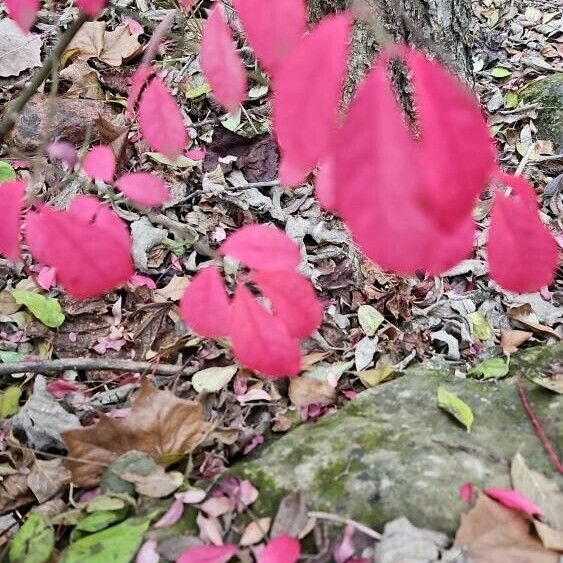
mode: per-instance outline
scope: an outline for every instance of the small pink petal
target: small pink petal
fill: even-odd
[[[358,395],[359,394],[355,391],[351,390],[346,390],[342,392],[346,399],[351,400],[355,399]]]
[[[235,509],[234,503],[232,499],[226,496],[219,496],[215,497],[212,497],[207,500],[198,507],[209,516],[215,518],[231,511]]]
[[[217,546],[223,545],[222,532],[216,519],[212,518],[206,518],[201,513],[196,516],[196,522],[198,526],[200,534],[200,539],[204,542],[213,544]]]
[[[83,163],[83,169],[92,179],[101,180],[108,183],[112,181],[115,173],[116,163],[115,155],[109,146],[100,145],[93,148],[85,157]]]
[[[181,518],[184,511],[184,503],[180,500],[175,500],[168,510],[154,525],[155,528],[167,528],[173,525]]]
[[[239,512],[243,510],[247,507],[253,504],[257,499],[259,495],[258,490],[254,486],[249,480],[244,480],[240,482],[239,489],[238,503],[239,507]]]
[[[270,541],[257,559],[257,563],[295,563],[299,559],[300,553],[300,545],[297,540],[287,535],[283,535],[275,538]]]
[[[246,444],[243,449],[243,454],[246,455],[248,454],[264,442],[264,437],[261,435],[256,435],[248,442]]]
[[[127,418],[130,414],[131,409],[128,407],[124,407],[126,408],[117,408],[107,412],[106,415],[111,418],[118,419]]]
[[[203,148],[197,149],[188,150],[185,152],[185,156],[195,161],[199,161],[204,159],[206,155],[206,151],[205,147],[201,147]]]
[[[79,500],[79,502],[84,503],[88,502],[99,496],[101,492],[99,487],[86,491],[80,495]]]
[[[71,171],[75,166],[78,159],[78,154],[73,144],[66,141],[55,141],[48,144],[46,148],[46,152],[50,159],[54,159],[59,160],[65,164]]]
[[[231,545],[215,546],[202,545],[190,548],[184,552],[182,554],[177,560],[176,563],[227,563],[238,551],[238,547],[235,545],[229,544]]]
[[[46,389],[49,393],[57,399],[61,399],[65,397],[67,393],[73,392],[79,389],[77,385],[73,382],[62,379],[57,379],[47,384]]]
[[[56,273],[56,269],[51,267],[45,267],[42,267],[37,276],[37,282],[41,288],[47,291],[53,287],[55,283]]]
[[[484,491],[489,497],[499,502],[508,508],[520,511],[532,515],[536,515],[543,516],[543,511],[541,508],[517,491],[499,488],[487,488]]]
[[[459,491],[459,495],[462,500],[467,504],[471,504],[473,499],[474,489],[472,482],[466,482],[460,486]]]
[[[151,539],[144,542],[144,543],[138,552],[134,563],[158,563],[160,559],[160,555],[158,553],[156,549],[157,545],[157,541]]]
[[[144,33],[144,29],[142,25],[136,20],[132,18],[128,17],[124,17],[124,22],[128,27],[132,34],[137,35]]]
[[[135,287],[140,287],[145,286],[150,289],[156,289],[156,283],[149,277],[137,274],[134,274],[131,278],[129,283]]]
[[[175,493],[175,499],[179,500],[185,504],[197,504],[201,502],[205,499],[207,495],[206,491],[199,489],[191,489],[181,493]]]
[[[145,172],[137,172],[123,175],[116,181],[116,185],[121,192],[128,198],[134,202],[145,207],[156,207],[161,205],[170,199],[170,190],[160,178],[153,174]]]

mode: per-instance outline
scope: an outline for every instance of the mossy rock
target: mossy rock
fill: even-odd
[[[528,103],[538,103],[538,116],[536,123],[539,138],[553,141],[559,153],[563,148],[563,73],[557,73],[532,83],[523,90],[522,95],[523,99]]]
[[[531,467],[554,478],[553,469],[522,407],[513,376],[495,383],[458,378],[443,372],[414,369],[393,381],[363,392],[340,411],[313,424],[304,424],[259,451],[254,458],[234,466],[231,473],[251,480],[261,492],[255,508],[259,515],[275,515],[280,500],[289,492],[301,490],[310,509],[326,511],[353,518],[378,529],[394,518],[405,516],[417,526],[452,533],[457,528],[460,515],[468,509],[458,496],[459,486],[468,480],[478,487],[510,487],[509,467],[513,457],[519,450]],[[535,412],[554,443],[561,442],[561,398],[557,395],[526,380],[527,394]],[[436,389],[442,384],[470,405],[475,416],[471,433],[436,406]],[[534,375],[563,356],[563,344],[534,349],[512,361],[512,370],[525,375]]]

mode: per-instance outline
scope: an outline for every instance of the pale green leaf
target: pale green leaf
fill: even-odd
[[[48,560],[54,547],[55,539],[54,531],[43,515],[36,513],[32,513],[25,522],[13,538],[9,552],[9,559],[11,563],[43,563]]]
[[[206,392],[217,392],[224,388],[229,383],[236,373],[238,369],[238,367],[234,365],[223,367],[213,367],[201,370],[194,374],[192,378],[192,385],[197,393]]]
[[[471,429],[474,419],[474,418],[471,408],[455,394],[448,391],[440,385],[437,390],[437,398],[438,406],[453,416],[466,427],[468,433]]]
[[[17,413],[19,409],[19,401],[21,397],[22,392],[20,386],[9,386],[0,396],[0,420],[11,416]]]
[[[221,118],[222,126],[231,131],[234,132],[240,127],[241,122],[241,118],[242,112],[240,108],[233,113],[228,113]]]
[[[7,182],[11,181],[16,179],[16,174],[13,168],[8,162],[4,161],[0,161],[0,183]]]
[[[191,89],[186,92],[186,99],[195,99],[205,95],[211,91],[210,85],[206,83],[202,84],[202,85],[195,87]]]
[[[505,377],[509,372],[509,367],[503,358],[497,357],[488,359],[474,366],[469,372],[469,374],[483,377],[483,379],[497,379]]]
[[[495,78],[505,78],[511,75],[511,71],[503,67],[496,67],[490,70],[490,75],[494,77]]]
[[[181,155],[175,160],[171,160],[164,155],[160,153],[156,152],[146,152],[146,156],[159,163],[168,166],[176,168],[192,168],[197,167],[200,163],[185,156]]]
[[[105,529],[112,524],[120,521],[125,517],[126,509],[114,511],[101,511],[90,514],[83,519],[76,525],[75,530],[84,532],[93,533]]]
[[[363,384],[368,388],[373,387],[384,381],[393,375],[394,371],[395,371],[393,367],[379,367],[359,372],[358,376]]]
[[[512,91],[510,91],[505,94],[504,99],[504,107],[507,109],[513,109],[517,107],[519,102],[519,98],[517,93]]]
[[[44,296],[40,294],[31,291],[14,289],[11,293],[17,303],[23,305],[40,321],[45,325],[51,328],[57,328],[63,324],[65,318],[60,305],[56,299]]]
[[[354,364],[353,360],[346,362],[338,362],[330,364],[322,364],[315,367],[306,373],[307,377],[317,379],[326,383],[337,383],[344,373],[352,368]]]
[[[358,309],[358,320],[361,327],[367,336],[373,336],[385,319],[382,314],[370,305],[361,305]]]
[[[489,323],[486,317],[482,313],[474,312],[467,315],[467,316],[471,322],[472,326],[473,333],[476,338],[482,341],[488,340],[492,336],[492,331]]]
[[[23,360],[26,356],[25,354],[19,352],[11,351],[0,351],[0,362],[7,363],[19,362]]]
[[[60,563],[106,563],[110,562],[117,563],[127,563],[132,561],[143,540],[144,535],[150,525],[150,517],[133,517],[119,524],[80,539],[68,547],[63,553]]]

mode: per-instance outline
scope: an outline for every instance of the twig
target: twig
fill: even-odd
[[[522,173],[528,162],[533,149],[533,142],[528,148],[522,159],[519,164],[514,174],[516,176],[520,176]]]
[[[250,183],[240,186],[240,188],[248,189],[255,188],[276,187],[280,186],[280,181],[278,180],[273,180],[271,181],[267,181]]]
[[[49,75],[54,65],[57,64],[66,49],[76,34],[87,20],[88,16],[82,13],[65,32],[60,39],[44,62],[42,66],[33,77],[30,83],[13,103],[0,123],[0,142],[4,139],[13,128],[20,113]]]
[[[131,372],[151,372],[158,375],[166,375],[173,376],[179,374],[180,372],[189,373],[191,370],[185,370],[180,366],[169,364],[156,364],[152,362],[104,358],[62,358],[64,359],[46,360],[39,360],[16,362],[0,364],[0,375],[9,375],[17,373],[27,373],[60,372],[67,370],[93,370]]]
[[[529,418],[542,445],[551,460],[554,467],[561,474],[563,474],[563,467],[553,446],[549,440],[539,420],[533,411],[526,395],[525,390],[520,378],[519,374],[516,374],[516,382],[520,399],[524,409]]]
[[[315,518],[335,522],[340,524],[344,524],[349,525],[355,528],[359,531],[372,538],[378,541],[382,538],[381,534],[366,526],[354,520],[325,512],[311,511],[307,514],[311,518]]]

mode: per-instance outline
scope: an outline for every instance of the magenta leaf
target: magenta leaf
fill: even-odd
[[[247,83],[244,65],[235,48],[230,28],[224,16],[220,3],[216,2],[210,13],[204,28],[200,48],[200,62],[202,70],[213,91],[215,98],[228,112],[234,112],[244,100],[246,93]]]
[[[30,251],[35,259],[56,269],[59,282],[74,298],[81,299],[102,295],[128,281],[134,272],[130,253],[131,244],[128,229],[121,219],[92,196],[78,196],[73,201],[68,211],[60,211],[42,204],[38,211],[28,213],[26,221],[26,240]]]
[[[473,499],[474,491],[474,485],[470,482],[466,482],[460,486],[459,491],[459,495],[462,500],[467,504],[471,504]]]
[[[299,559],[301,551],[299,542],[293,537],[287,535],[283,535],[275,538],[270,541],[257,559],[257,563],[295,563]]]
[[[330,143],[336,127],[336,121],[345,73],[351,22],[351,18],[347,13],[323,19],[307,36],[299,42],[290,55],[279,65],[274,78],[274,94],[272,112],[274,127],[281,153],[280,178],[282,184],[292,186],[301,183],[316,165],[320,157],[324,154]]]
[[[307,31],[306,7],[303,0],[270,0],[266,2],[262,0],[234,0],[233,5],[241,19],[248,42],[266,71],[273,75],[282,60],[288,57]]]
[[[559,253],[555,239],[547,228],[540,220],[535,192],[530,184],[520,177],[502,175],[501,180],[512,189],[512,193],[506,196],[498,190],[494,197],[488,234],[487,253],[491,278],[504,288],[511,291],[525,293],[538,291],[542,286],[550,284],[553,280],[557,266]]]
[[[91,18],[96,18],[102,10],[107,4],[107,0],[75,0],[77,5]]]
[[[17,180],[4,183],[0,183],[0,209],[2,213],[2,218],[0,221],[0,254],[12,261],[17,263],[21,259],[19,243],[20,239],[21,214],[26,186],[26,182]]]
[[[227,563],[238,551],[238,546],[231,544],[219,546],[209,545],[203,545],[192,547],[182,553],[180,557],[176,561],[176,563]]]
[[[235,357],[245,366],[270,377],[282,377],[296,375],[300,368],[300,351],[297,340],[289,332],[282,320],[268,312],[256,299],[244,285],[240,284],[237,288],[231,306],[231,319],[230,336]]]
[[[15,21],[24,33],[28,33],[30,30],[35,20],[40,7],[40,0],[4,0],[7,8],[8,16]]]
[[[136,107],[143,88],[148,80],[156,73],[156,69],[151,64],[142,64],[135,72],[131,78],[131,82],[126,113],[129,118],[134,117]]]
[[[499,488],[488,488],[483,490],[489,497],[497,501],[507,507],[530,515],[543,515],[543,510],[523,495],[517,491]]]
[[[182,318],[188,327],[201,336],[208,338],[220,338],[228,335],[229,327],[230,304],[220,272],[214,265],[202,270],[195,275],[190,284],[186,289],[180,303],[180,309]]]
[[[123,175],[116,181],[116,185],[123,194],[135,203],[149,208],[159,206],[168,201],[170,197],[170,190],[160,178],[153,174],[145,172],[137,172]]]
[[[48,144],[46,148],[46,152],[49,158],[59,160],[65,164],[71,171],[74,168],[78,160],[78,154],[76,148],[70,143],[66,141],[55,141]]]
[[[241,228],[231,235],[219,248],[220,254],[231,256],[246,266],[258,270],[294,270],[301,263],[301,256],[299,248],[284,232],[274,227],[264,225],[252,224]]]
[[[176,102],[167,89],[160,77],[154,77],[141,96],[138,113],[142,135],[152,149],[163,154],[173,161],[183,152],[187,141],[187,134],[182,113]]]
[[[251,275],[251,279],[271,302],[275,314],[287,327],[291,335],[298,338],[303,338],[307,337],[318,328],[322,319],[322,308],[310,281],[304,275],[291,271],[285,270],[281,271],[267,271],[255,272]]]
[[[112,182],[115,174],[116,164],[115,156],[111,147],[104,145],[100,145],[91,149],[84,159],[82,164],[84,170],[89,177],[96,180],[101,180],[107,183]]]

